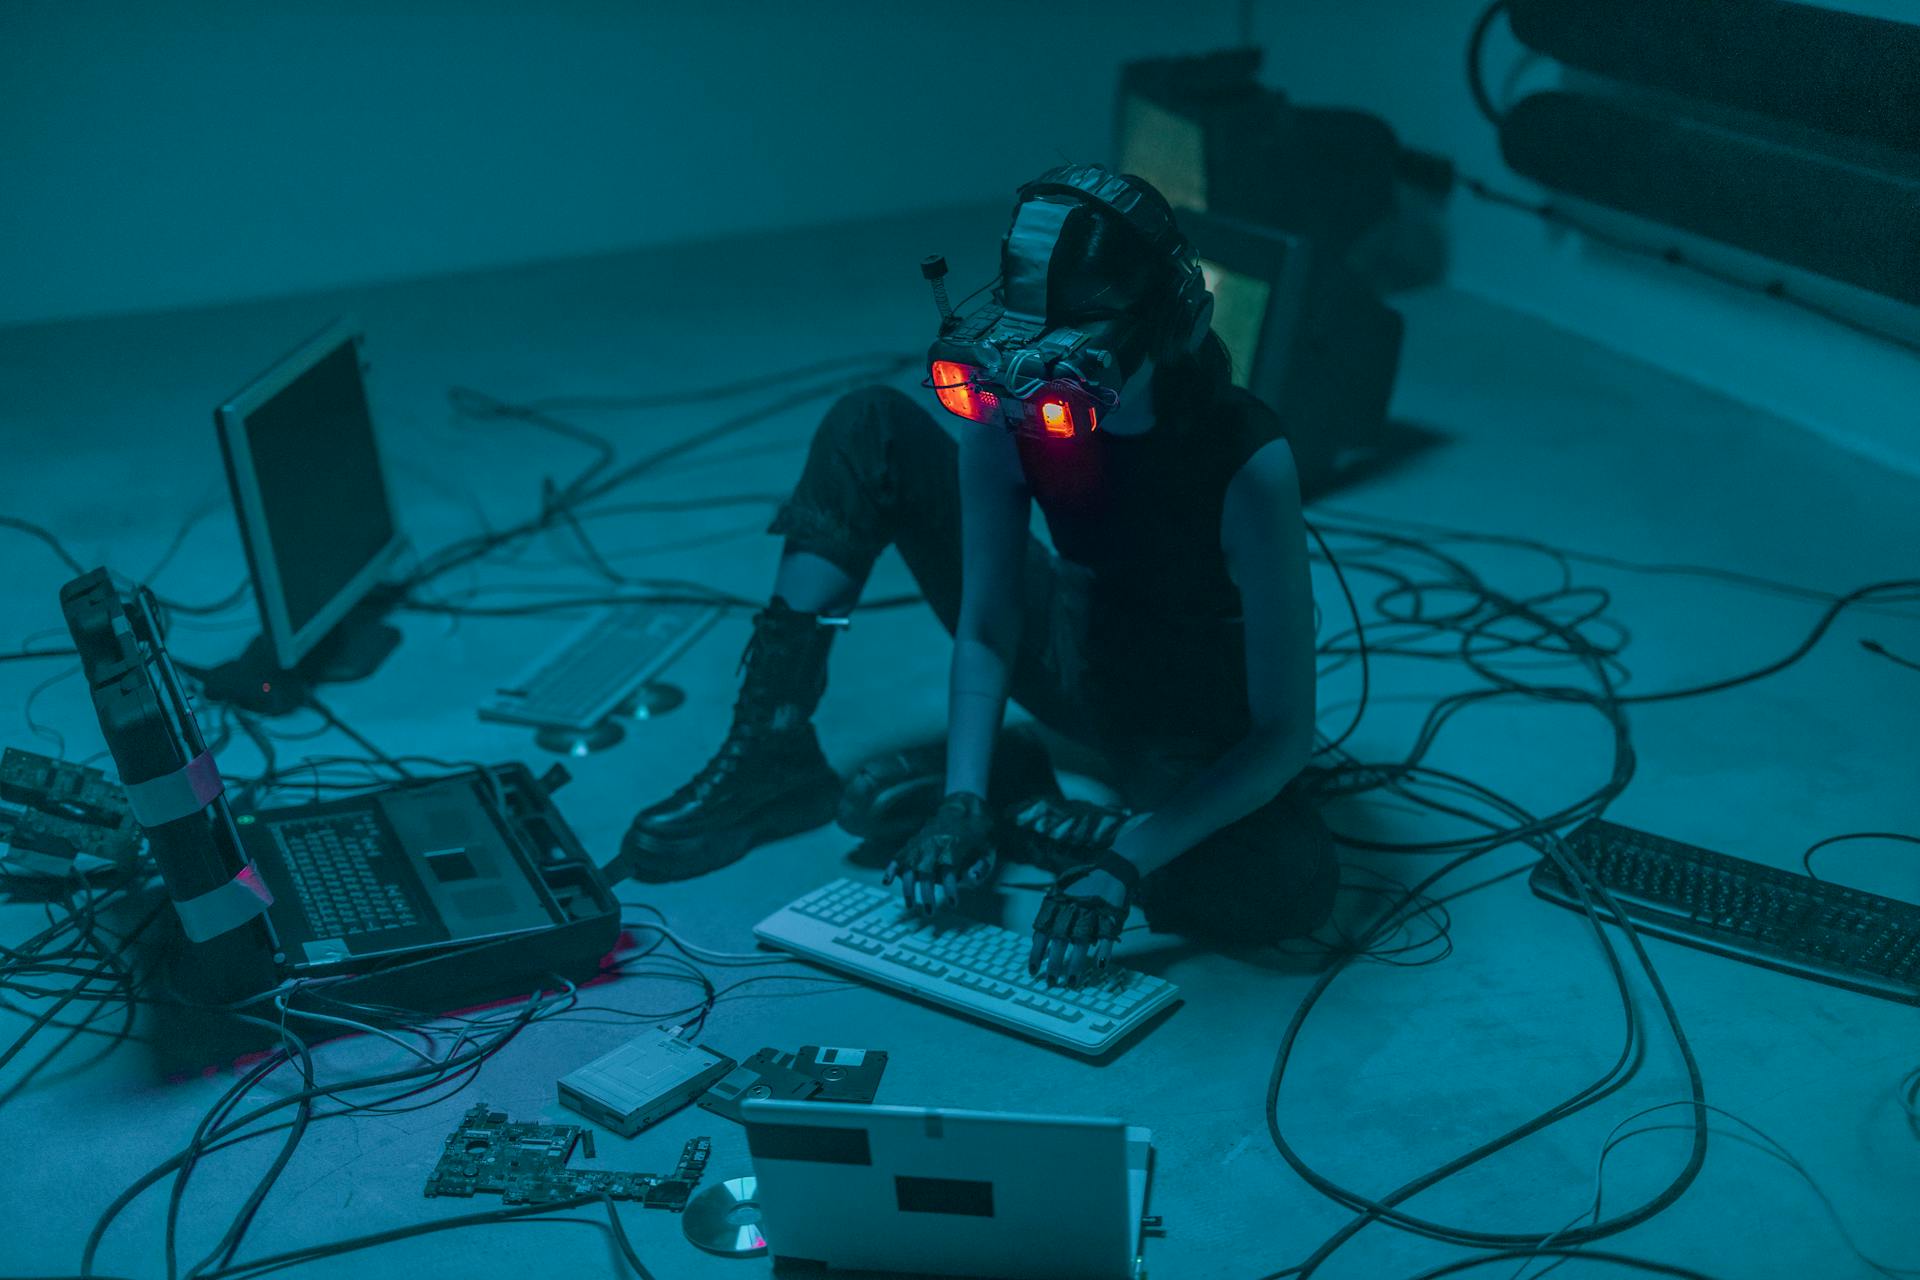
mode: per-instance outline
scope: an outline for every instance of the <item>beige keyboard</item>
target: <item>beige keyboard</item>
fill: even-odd
[[[774,912],[754,928],[757,937],[774,946],[855,976],[983,1020],[1016,1033],[1094,1057],[1105,1053],[1178,998],[1178,987],[1164,979],[1112,966],[1102,980],[1072,990],[1028,976],[1025,965],[1032,938],[1008,930],[943,914],[930,921],[905,911],[898,891],[840,878]]]

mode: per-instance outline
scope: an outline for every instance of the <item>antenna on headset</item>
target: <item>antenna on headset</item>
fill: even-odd
[[[934,254],[923,258],[920,267],[923,277],[930,282],[937,309],[940,315],[942,333],[951,328],[956,320],[944,281],[949,269],[946,261],[942,255]]]

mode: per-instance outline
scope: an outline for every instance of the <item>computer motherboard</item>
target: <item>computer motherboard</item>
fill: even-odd
[[[638,1202],[644,1207],[681,1212],[701,1177],[712,1149],[709,1137],[694,1138],[685,1143],[677,1168],[670,1174],[573,1170],[566,1165],[577,1144],[587,1159],[594,1158],[592,1131],[579,1126],[538,1123],[515,1123],[483,1103],[472,1108],[449,1138],[425,1185],[425,1196],[471,1197],[477,1194],[498,1193],[506,1204],[539,1204],[595,1193]]]
[[[75,870],[76,858],[83,854],[109,864],[123,863],[136,852],[141,837],[122,789],[99,770],[8,747],[0,755],[0,847],[0,859],[14,872],[63,877]]]

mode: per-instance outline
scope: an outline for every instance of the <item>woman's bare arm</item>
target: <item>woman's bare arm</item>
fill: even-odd
[[[950,674],[947,791],[986,794],[995,738],[1002,719],[1021,632],[1024,569],[1031,501],[1012,436],[998,429],[969,425],[960,435],[959,475],[962,503],[962,593]]]

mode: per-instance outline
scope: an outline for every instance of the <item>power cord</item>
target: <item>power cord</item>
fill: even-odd
[[[1805,874],[1816,881],[1821,878],[1813,871],[1812,856],[1821,849],[1840,843],[1862,840],[1881,840],[1920,845],[1920,836],[1902,833],[1875,831],[1865,831],[1839,834],[1826,837],[1811,844],[1802,854],[1802,863]]]
[[[1920,671],[1920,663],[1893,653],[1887,649],[1879,642],[1870,638],[1864,638],[1858,642],[1861,648],[1899,666],[1916,671]]]
[[[1487,121],[1497,128],[1503,123],[1504,115],[1495,105],[1485,85],[1483,59],[1485,42],[1496,19],[1507,8],[1508,0],[1491,0],[1477,18],[1471,30],[1466,49],[1466,70],[1468,85],[1476,107]]]

